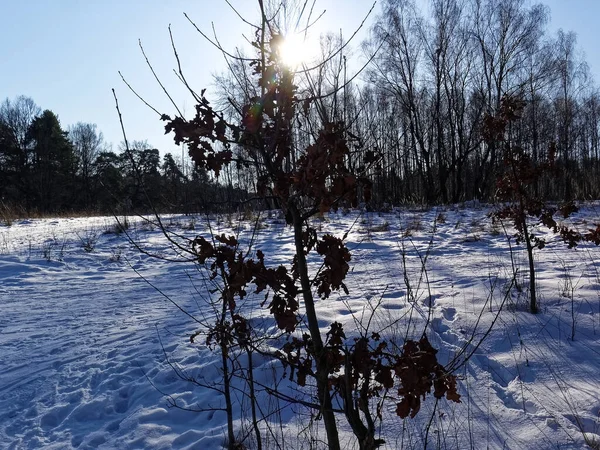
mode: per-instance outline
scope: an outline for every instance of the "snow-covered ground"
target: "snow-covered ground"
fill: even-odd
[[[600,248],[584,244],[571,251],[549,234],[547,247],[536,253],[541,313],[534,315],[527,313],[527,261],[522,249],[513,243],[513,261],[503,228],[491,224],[485,207],[472,206],[428,210],[398,210],[387,214],[365,213],[333,214],[317,223],[320,230],[341,236],[348,231],[348,245],[353,255],[347,283],[351,295],[336,295],[317,304],[324,332],[332,321],[342,322],[349,337],[358,322],[370,321],[370,328],[400,342],[406,337],[419,337],[428,322],[428,335],[444,364],[461,354],[473,354],[458,370],[462,403],[456,404],[428,397],[416,419],[402,420],[394,416],[395,402],[390,400],[381,430],[387,448],[427,448],[577,449],[600,444]],[[173,262],[180,257],[158,228],[133,217],[128,232],[133,241],[158,258],[136,250],[124,233],[114,233],[117,221],[110,217],[24,220],[0,227],[0,448],[221,449],[226,434],[217,355],[200,338],[191,344],[189,336],[201,326],[180,309],[202,322],[214,317],[210,292],[215,287],[206,281],[205,272],[190,262]],[[298,405],[286,407],[260,392],[264,448],[322,448],[317,438],[323,430],[320,422],[310,422],[310,414]],[[257,247],[264,251],[268,266],[291,261],[293,238],[281,218],[260,218]],[[295,386],[281,380],[281,368],[264,357],[254,361],[257,380],[296,396]],[[206,219],[175,216],[163,218],[169,232],[186,237],[207,234]],[[260,296],[250,296],[241,307],[267,333],[274,331]],[[248,240],[255,223],[212,219],[213,232],[239,233]],[[600,219],[598,205],[591,204],[573,216],[572,222],[583,230]],[[239,435],[248,432],[248,400],[239,394],[234,398]],[[350,430],[340,416],[340,429],[348,449],[353,448]],[[516,284],[511,282],[516,268]]]

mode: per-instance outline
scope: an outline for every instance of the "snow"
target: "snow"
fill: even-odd
[[[503,229],[490,223],[487,206],[475,204],[435,209],[399,209],[389,213],[335,213],[315,223],[319,230],[341,236],[348,231],[347,244],[352,254],[348,296],[336,294],[316,304],[324,332],[332,321],[342,322],[348,336],[355,336],[357,322],[399,343],[406,337],[418,338],[427,324],[427,334],[443,363],[456,359],[462,403],[456,404],[428,397],[415,420],[394,417],[395,401],[387,403],[381,432],[388,448],[423,448],[426,439],[430,448],[577,449],[600,442],[600,248],[585,244],[571,251],[545,230],[549,245],[536,253],[541,313],[534,315],[527,313],[527,260],[522,248],[512,242],[517,278],[515,287],[510,252]],[[49,449],[90,448],[205,449],[222,448],[226,434],[217,353],[206,346],[203,338],[191,343],[189,336],[201,326],[181,310],[185,310],[200,322],[212,320],[211,285],[204,271],[178,254],[156,226],[141,218],[129,217],[127,233],[117,233],[114,217],[25,219],[0,228],[0,447],[11,449],[45,448]],[[321,448],[314,438],[325,434],[321,422],[310,423],[309,411],[298,405],[284,407],[261,391],[259,406],[268,420],[260,422],[265,448],[275,448],[275,439],[291,448]],[[291,231],[276,214],[260,218],[257,247],[264,251],[268,266],[289,262],[294,251]],[[254,356],[256,380],[271,387],[276,383],[289,396],[304,395],[283,377],[282,367],[265,357]],[[209,233],[205,217],[166,216],[163,222],[175,240]],[[250,296],[240,305],[255,327],[272,336],[277,331],[261,303],[265,296]],[[212,217],[211,226],[215,232],[239,233],[242,239],[249,240],[256,222]],[[583,230],[599,219],[598,204],[589,204],[573,217],[572,224]],[[248,433],[249,405],[239,394],[235,398],[238,434]],[[350,428],[340,416],[339,424],[345,447],[354,448]],[[312,256],[309,263],[318,268],[319,256]],[[136,250],[128,236],[146,252]],[[460,355],[473,355],[465,364]]]

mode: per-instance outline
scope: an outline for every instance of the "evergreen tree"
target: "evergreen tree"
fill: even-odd
[[[5,124],[0,122],[0,202],[13,203],[20,197],[14,187],[18,177],[18,160],[19,152],[16,137],[10,128]]]
[[[161,188],[162,181],[160,171],[160,154],[158,149],[154,149],[145,141],[131,141],[128,149],[124,149],[120,156],[124,180],[124,194],[126,197],[125,201],[135,210],[142,212],[160,206]]]
[[[118,203],[123,201],[123,173],[121,167],[121,157],[112,151],[105,151],[99,153],[92,165],[92,170],[93,174],[92,181],[92,187],[93,197],[96,202],[95,206],[100,210],[114,212]]]
[[[185,181],[185,177],[175,161],[171,153],[166,153],[163,158],[162,169],[163,180],[164,182],[163,197],[169,206],[176,206],[182,204],[182,195],[183,185]]]
[[[35,118],[29,130],[28,134],[33,144],[33,163],[31,179],[36,206],[42,211],[47,212],[62,210],[69,207],[69,202],[73,200],[74,185],[77,163],[72,145],[67,136],[67,132],[62,130],[57,116],[51,110],[45,110],[39,117]]]

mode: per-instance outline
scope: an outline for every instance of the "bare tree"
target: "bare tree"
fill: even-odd
[[[576,52],[576,33],[559,30],[556,43],[557,52],[556,59],[558,78],[555,107],[559,120],[557,124],[557,156],[562,165],[562,172],[561,179],[563,186],[561,196],[569,200],[575,196],[574,180],[578,177],[573,177],[578,171],[575,152],[577,119],[578,111],[578,100],[580,99],[587,76],[587,66],[578,56]]]
[[[41,114],[42,110],[34,101],[31,97],[19,96],[13,102],[6,98],[0,107],[0,120],[10,128],[13,132],[21,149],[25,150],[29,141],[27,134],[30,127],[34,119]]]
[[[104,148],[104,141],[103,134],[97,130],[96,124],[79,122],[71,126],[67,129],[69,138],[73,146],[77,158],[78,168],[78,174],[80,177],[84,193],[84,204],[90,204],[92,197],[91,180],[93,173],[93,164],[99,154]]]
[[[0,122],[10,130],[17,144],[17,154],[12,157],[12,169],[15,175],[13,182],[16,186],[26,209],[32,208],[33,200],[33,191],[30,182],[31,173],[33,162],[33,155],[32,142],[29,132],[30,128],[36,117],[40,116],[42,112],[39,106],[36,105],[32,98],[24,96],[19,96],[13,101],[6,99],[0,106]]]

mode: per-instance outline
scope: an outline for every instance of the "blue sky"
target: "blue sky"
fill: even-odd
[[[129,139],[145,139],[163,152],[178,152],[169,136],[164,136],[162,125],[157,116],[128,91],[118,75],[120,70],[135,89],[160,111],[172,112],[173,108],[148,70],[137,43],[140,38],[155,69],[181,109],[190,111],[194,105],[172,71],[176,66],[170,44],[167,26],[171,24],[187,79],[199,90],[212,84],[212,75],[222,71],[223,61],[217,50],[204,41],[182,15],[184,11],[205,31],[211,32],[211,20],[215,23],[216,31],[224,47],[231,49],[240,44],[249,30],[223,1],[219,0],[30,0],[26,1],[0,0],[0,101],[22,94],[32,97],[40,107],[50,109],[57,113],[64,128],[79,121],[96,123],[108,142],[113,142],[115,151],[122,138],[111,89],[116,88]],[[600,81],[600,55],[597,20],[600,16],[600,0],[543,0],[552,10],[551,31],[561,28],[577,32],[579,47],[585,54],[595,80]],[[319,29],[336,31],[342,28],[346,37],[357,27],[372,3],[366,0],[318,0],[318,10],[327,10]],[[256,17],[256,2],[249,0],[231,0],[245,17]]]

